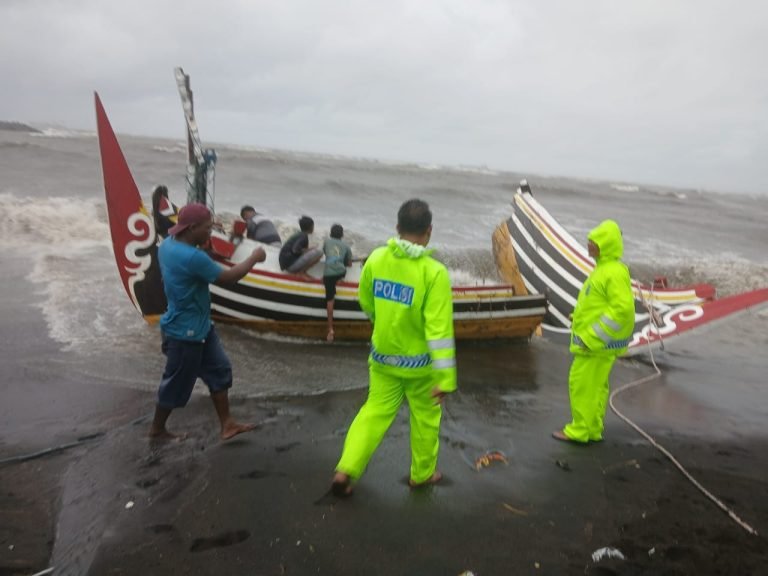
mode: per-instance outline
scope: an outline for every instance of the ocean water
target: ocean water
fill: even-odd
[[[721,296],[768,286],[768,195],[747,196],[724,192],[675,189],[631,183],[549,177],[468,167],[442,167],[214,144],[218,154],[216,210],[225,217],[233,217],[246,202],[272,217],[285,237],[295,226],[300,214],[314,217],[318,242],[335,222],[341,223],[356,255],[363,255],[393,235],[398,205],[412,196],[428,200],[434,213],[433,244],[456,284],[492,283],[498,281],[491,250],[491,235],[495,227],[509,216],[511,199],[521,177],[528,179],[538,200],[579,239],[604,218],[615,218],[625,231],[625,258],[635,277],[648,281],[663,275],[673,284],[712,282]],[[17,278],[23,297],[3,297],[0,306],[25,306],[43,318],[47,333],[40,335],[59,350],[49,370],[67,369],[104,383],[155,389],[163,365],[157,328],[145,324],[122,291],[111,250],[96,133],[48,130],[38,134],[0,131],[0,232],[3,270]],[[366,386],[365,344],[333,345],[252,334],[243,328],[220,327],[236,373],[237,393],[249,396],[280,394],[315,394],[330,390]],[[718,350],[741,365],[753,384],[768,366],[763,358],[768,342],[768,313],[756,310],[715,330],[714,336],[690,336],[679,349],[669,345],[673,366],[675,353],[707,362],[711,357],[714,369],[723,369]],[[184,204],[185,142],[124,135],[118,117],[111,120],[145,202],[156,184],[168,185],[173,202]],[[536,340],[529,345],[531,354],[540,356],[549,344]],[[499,362],[504,355],[492,347],[485,353],[489,362]]]

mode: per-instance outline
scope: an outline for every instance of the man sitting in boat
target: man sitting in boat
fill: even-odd
[[[291,236],[282,247],[279,254],[279,261],[281,270],[294,274],[308,277],[307,270],[313,265],[320,260],[323,255],[322,249],[316,247],[311,249],[309,246],[309,235],[313,233],[314,229],[314,222],[312,218],[307,216],[302,216],[299,220],[300,231]]]
[[[264,215],[259,213],[250,205],[246,205],[241,208],[240,216],[246,222],[247,230],[247,237],[254,240],[277,247],[282,246],[282,241],[273,222]]]
[[[152,196],[152,211],[156,234],[163,238],[167,238],[169,229],[176,224],[178,210],[176,206],[170,202],[167,187],[162,185],[155,186]]]

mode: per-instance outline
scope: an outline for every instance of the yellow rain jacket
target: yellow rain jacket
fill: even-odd
[[[609,377],[616,357],[625,352],[634,329],[635,309],[629,271],[625,265],[619,260],[623,253],[623,243],[620,230],[615,221],[606,220],[588,234],[588,238],[598,245],[600,252],[595,267],[580,290],[572,321],[570,350],[575,355],[569,374],[569,393],[572,421],[563,428],[563,433],[571,440],[583,443],[603,440],[604,420],[609,397]]]
[[[588,238],[598,245],[600,252],[594,269],[581,288],[573,314],[571,333],[570,351],[575,354],[587,354],[611,356],[615,357],[625,353],[634,330],[635,308],[629,270],[620,260],[623,254],[623,242],[621,232],[617,223],[607,219],[589,233]]]
[[[443,392],[452,392],[457,388],[452,295],[448,272],[444,265],[429,256],[433,251],[398,238],[391,238],[386,246],[374,250],[366,261],[359,283],[359,299],[361,307],[373,322],[372,348],[369,360],[370,368],[401,378],[422,378],[431,376],[435,385]]]

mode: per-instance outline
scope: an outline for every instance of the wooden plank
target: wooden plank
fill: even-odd
[[[455,321],[455,336],[457,340],[482,340],[528,338],[532,335],[542,320],[542,315],[492,319],[472,319]],[[240,325],[258,332],[268,333],[312,339],[325,339],[327,332],[327,324],[325,319],[314,321],[241,320],[214,314],[214,319],[223,323]],[[334,321],[335,340],[358,341],[370,340],[371,326],[369,322],[349,321]]]
[[[493,252],[498,271],[504,282],[513,286],[516,295],[527,295],[529,294],[522,279],[509,233],[506,222],[502,222],[495,229],[492,236],[492,242]]]

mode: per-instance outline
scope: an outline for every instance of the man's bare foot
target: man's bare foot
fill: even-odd
[[[327,336],[327,342],[332,343],[334,340],[334,335],[335,337],[334,330],[333,331],[332,329],[328,331]]]
[[[228,440],[240,434],[251,431],[257,428],[257,424],[240,424],[236,422],[231,422],[223,427],[221,431],[221,440]]]
[[[413,480],[409,479],[409,486],[414,489],[436,484],[440,482],[442,478],[442,473],[439,471],[435,471],[431,477],[425,481],[418,483],[413,482]]]
[[[168,442],[173,441],[178,442],[182,441],[186,438],[186,434],[174,434],[163,428],[159,430],[150,429],[148,436],[151,441],[162,442]]]
[[[351,477],[347,474],[337,471],[335,474],[332,482],[331,491],[336,497],[344,498],[352,495],[353,489],[351,483]]]

